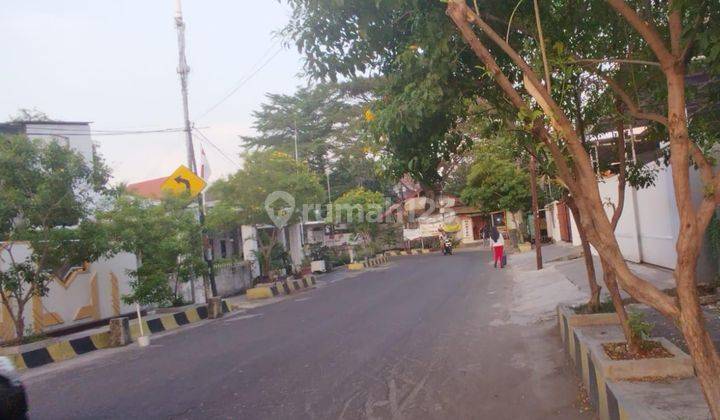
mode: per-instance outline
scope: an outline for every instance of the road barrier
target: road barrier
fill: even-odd
[[[316,280],[314,275],[307,275],[300,279],[288,279],[272,283],[260,285],[246,291],[246,298],[249,300],[265,299],[282,295],[288,295],[298,291],[312,287],[316,285]]]
[[[23,347],[35,347],[31,350],[5,353],[4,355],[12,359],[17,369],[22,370],[38,367],[52,363],[64,361],[94,351],[111,347],[110,332],[105,331],[82,337],[48,342],[36,347],[32,345],[22,346]],[[208,315],[207,306],[196,306],[177,313],[169,314],[143,321],[143,329],[146,335],[175,329],[181,326],[206,319]],[[139,335],[139,325],[137,319],[130,322],[130,335],[135,340]],[[222,304],[222,311],[226,313],[235,310],[223,299]]]

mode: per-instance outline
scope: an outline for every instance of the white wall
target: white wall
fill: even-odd
[[[655,185],[644,189],[637,190],[629,186],[625,190],[625,206],[616,231],[616,238],[624,257],[629,261],[649,263],[671,269],[675,268],[677,260],[676,245],[679,229],[679,216],[675,201],[672,179],[672,168],[652,162],[646,166],[658,170]],[[701,282],[709,279],[716,271],[716,263],[709,254],[706,240],[703,236],[703,245],[698,263],[698,278]],[[600,195],[604,202],[617,204],[617,176],[599,182]],[[693,203],[697,206],[703,198],[703,186],[698,172],[690,168],[690,178]],[[607,205],[606,212],[611,215],[612,206]]]
[[[88,163],[92,163],[93,159],[93,145],[91,137],[91,132],[89,124],[84,123],[72,124],[40,124],[26,123],[26,132],[29,138],[38,138],[46,140],[56,140],[63,144],[65,144],[82,155]]]
[[[289,241],[288,246],[293,265],[297,266],[301,266],[304,256],[302,241],[302,225],[298,223],[288,226],[287,228],[289,231]]]
[[[59,324],[45,327],[46,331],[65,328],[116,316],[113,305],[112,278],[113,274],[117,278],[119,299],[118,304],[120,313],[127,313],[132,311],[132,307],[124,304],[121,297],[126,294],[130,293],[130,278],[126,273],[136,268],[137,261],[133,254],[121,253],[111,258],[103,258],[89,265],[85,271],[76,273],[72,280],[64,282],[59,279],[49,282],[47,295],[41,298],[43,313],[55,313],[63,321]],[[97,290],[97,316],[74,320],[80,308],[93,304],[91,282],[95,279]],[[12,255],[16,262],[25,261],[30,254],[29,244],[22,242],[12,243]],[[33,300],[27,303],[24,313],[25,326],[29,329],[34,329],[33,316]],[[6,247],[0,253],[0,270],[5,271],[10,267],[10,255]],[[1,323],[7,323],[8,319],[0,319]]]
[[[257,236],[257,230],[254,226],[243,225],[241,228],[241,234],[244,260],[250,262],[252,271],[253,278],[260,276],[260,269],[256,253],[258,251]]]

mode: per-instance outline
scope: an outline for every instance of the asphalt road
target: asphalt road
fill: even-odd
[[[579,409],[577,382],[562,353],[559,338],[551,321],[532,326],[508,325],[507,305],[512,303],[512,283],[506,271],[496,271],[488,264],[489,252],[467,251],[450,256],[430,255],[395,258],[390,264],[357,275],[337,274],[328,276],[325,285],[278,303],[153,338],[153,345],[145,350],[134,347],[102,352],[27,375],[25,381],[29,391],[32,419],[131,418],[334,419],[378,418],[441,419],[508,419],[591,418]]]

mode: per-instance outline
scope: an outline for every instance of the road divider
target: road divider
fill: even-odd
[[[258,285],[255,287],[246,291],[246,298],[249,300],[265,299],[282,295],[287,295],[312,287],[316,285],[316,278],[312,275],[307,275],[300,279],[289,279],[272,283]]]
[[[400,256],[415,255],[428,254],[434,252],[438,252],[440,251],[435,251],[428,249],[413,249],[409,251],[401,250],[396,250],[386,251],[385,254],[387,256]]]
[[[12,359],[17,369],[22,370],[34,368],[75,358],[80,355],[111,347],[110,331],[102,331],[85,336],[63,339],[63,338],[47,340],[42,342],[28,344],[4,351],[2,354]],[[143,320],[143,329],[147,335],[176,329],[184,325],[200,321],[208,318],[208,311],[206,306],[194,306],[183,311]],[[136,340],[140,331],[137,319],[129,322],[130,336]],[[223,312],[227,313],[236,310],[224,299],[221,304]]]

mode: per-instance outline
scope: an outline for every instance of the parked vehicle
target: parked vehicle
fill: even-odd
[[[0,420],[17,420],[26,418],[28,407],[25,389],[19,378],[19,375],[12,362],[8,357],[0,356]]]

